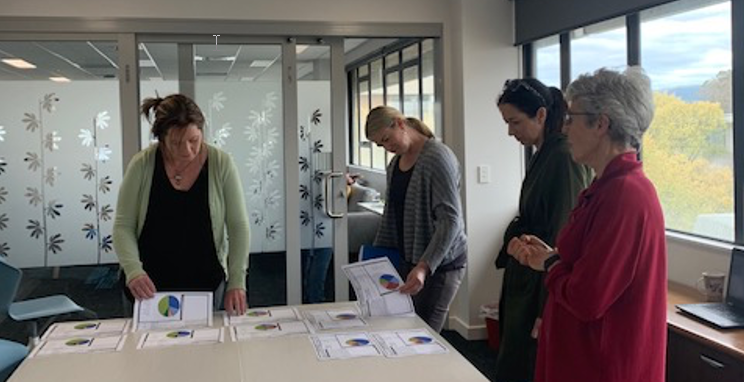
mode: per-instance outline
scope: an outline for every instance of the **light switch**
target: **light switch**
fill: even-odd
[[[480,165],[477,167],[477,171],[478,183],[485,184],[490,183],[490,166],[488,165]]]

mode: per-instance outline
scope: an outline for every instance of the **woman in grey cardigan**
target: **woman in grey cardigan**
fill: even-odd
[[[369,112],[366,124],[366,135],[369,140],[395,154],[387,168],[387,200],[382,221],[375,240],[376,246],[397,248],[404,259],[402,273],[406,281],[399,292],[412,295],[417,314],[436,331],[441,331],[451,303],[463,278],[467,261],[467,246],[459,192],[460,170],[457,159],[451,150],[436,139],[429,128],[416,118],[407,118],[396,109],[382,105]]]

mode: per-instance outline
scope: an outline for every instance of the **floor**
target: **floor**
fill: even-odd
[[[25,269],[18,295],[18,300],[64,293],[81,305],[97,313],[99,318],[124,317],[124,307],[118,279],[118,266],[80,266],[59,268],[59,278],[54,278],[51,268]],[[265,255],[252,255],[249,270],[248,286],[249,304],[253,307],[280,305],[286,304],[285,291],[285,277],[282,257],[270,254]],[[445,330],[442,334],[454,347],[490,380],[494,380],[495,363],[496,353],[487,345],[487,341],[467,341],[456,332]],[[7,318],[0,322],[0,338],[26,343],[27,335],[26,326]],[[59,320],[76,320],[82,317],[63,317]],[[332,292],[332,275],[326,288]],[[332,301],[332,293],[327,293],[327,300]]]

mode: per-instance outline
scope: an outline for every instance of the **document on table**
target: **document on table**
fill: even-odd
[[[158,331],[151,331],[143,333],[137,346],[137,349],[141,349],[165,347],[173,346],[188,345],[215,344],[224,342],[224,335],[223,328],[206,328],[188,329],[183,328],[174,330]]]
[[[78,354],[102,352],[111,352],[120,351],[123,347],[126,335],[120,334],[115,336],[101,337],[82,336],[60,339],[51,339],[41,342],[33,351],[28,357],[39,356],[44,356],[58,354]]]
[[[129,327],[131,319],[112,319],[110,320],[97,320],[69,322],[54,323],[47,329],[41,339],[42,340],[60,339],[76,337],[93,337],[114,336],[123,334]]]
[[[194,327],[205,327],[212,326],[213,314],[213,297],[212,292],[161,292],[155,294],[154,298],[136,301],[134,306],[133,325],[133,331],[143,330]]]
[[[410,329],[408,330],[382,331],[371,333],[372,338],[380,345],[386,357],[401,357],[413,355],[440,354],[448,353],[448,348],[441,343],[426,329]]]
[[[383,355],[378,346],[371,339],[368,333],[364,332],[350,333],[343,333],[316,335],[308,336],[316,352],[318,359],[322,361],[327,360],[347,359],[351,358],[377,356]]]
[[[308,327],[304,321],[286,321],[280,322],[278,321],[262,322],[263,323],[244,325],[231,326],[233,341],[242,341],[253,338],[262,337],[274,337],[309,333]]]
[[[383,257],[346,265],[342,268],[352,285],[357,296],[363,317],[411,314],[415,313],[411,296],[399,293],[398,289],[403,285],[402,279],[388,258]]]
[[[344,329],[367,326],[367,323],[360,317],[360,313],[355,309],[344,309],[340,310],[317,310],[305,311],[303,312],[308,321],[312,323],[313,327],[318,330]]]
[[[288,307],[281,307],[279,308],[259,308],[247,310],[245,314],[241,316],[231,316],[225,313],[225,325],[230,326],[257,323],[268,321],[298,321],[300,318],[294,308]]]

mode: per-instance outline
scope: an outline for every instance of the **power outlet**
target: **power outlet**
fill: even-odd
[[[486,184],[490,183],[491,179],[490,178],[490,166],[488,165],[479,165],[477,168],[477,178],[478,183],[482,184]]]

